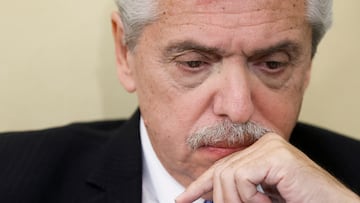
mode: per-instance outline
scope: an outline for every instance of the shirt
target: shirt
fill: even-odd
[[[174,202],[175,198],[186,189],[172,177],[163,166],[157,156],[152,146],[146,129],[144,123],[143,119],[141,117],[140,122],[140,134],[142,147],[143,157],[143,170],[142,181],[143,179],[142,188],[142,203],[170,203]],[[204,199],[199,199],[193,203],[203,203]]]

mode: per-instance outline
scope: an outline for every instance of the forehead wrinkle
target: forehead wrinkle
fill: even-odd
[[[232,23],[228,22],[228,24],[223,24],[212,22],[185,22],[181,23],[181,22],[176,23],[172,23],[171,26],[177,27],[178,26],[215,26],[221,28],[230,30],[237,29],[237,27],[242,28],[249,28],[264,25],[269,25],[277,23],[279,21],[283,21],[291,18],[293,17],[290,17],[286,19],[278,19],[261,22],[260,22],[256,24],[253,23],[245,24]],[[291,26],[286,27],[281,30],[287,30],[290,28],[288,27],[294,28],[298,26],[303,24],[303,22],[299,22],[296,24],[294,24]],[[296,17],[293,18],[296,19]],[[281,31],[280,29],[279,32]]]
[[[280,21],[290,21],[290,20],[296,24],[302,24],[305,22],[305,18],[299,18],[298,14],[289,13],[286,15],[271,11],[267,12],[262,12],[257,11],[250,13],[241,13],[243,14],[235,13],[220,13],[202,12],[194,13],[190,12],[186,13],[186,12],[164,18],[163,22],[169,26],[176,26],[193,25],[197,26],[202,25],[206,25],[215,26],[228,29],[232,29],[238,27],[250,27],[276,23]],[[193,16],[190,19],[189,16]]]
[[[305,1],[303,0],[253,0],[190,0],[163,0],[162,9],[167,11],[168,14],[172,14],[187,13],[191,12],[194,13],[198,12],[201,13],[237,13],[237,14],[254,12],[256,11],[271,10],[280,13],[288,12],[289,13],[300,13],[304,15],[306,10]]]
[[[195,24],[214,25],[225,28],[231,28],[243,26],[245,27],[265,24],[278,21],[282,19],[296,18],[298,22],[300,19],[305,22],[306,18],[305,15],[306,11],[305,4],[298,0],[225,0],[185,0],[187,1],[179,0],[163,0],[164,3],[162,4],[161,9],[164,15],[159,20],[168,24],[180,25],[185,24]],[[188,17],[192,15],[194,17]]]
[[[187,1],[179,0],[162,0],[163,7],[171,7],[178,10],[184,10],[184,8],[190,8],[200,10],[207,10],[232,11],[237,10],[235,11],[240,11],[253,10],[265,8],[275,9],[280,8],[289,8],[289,4],[293,7],[305,7],[305,0],[285,0],[287,1],[281,0],[224,0],[185,0]]]

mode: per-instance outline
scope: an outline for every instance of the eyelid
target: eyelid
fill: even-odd
[[[273,60],[271,59],[273,58],[286,56],[286,61],[292,61],[293,57],[291,54],[285,51],[279,51],[271,53],[270,53],[259,55],[251,56],[248,61],[279,61],[275,59]]]
[[[168,61],[174,61],[180,57],[184,57],[195,58],[187,61],[195,60],[194,61],[200,60],[198,61],[205,61],[211,63],[221,60],[221,56],[215,54],[209,53],[205,53],[201,51],[195,50],[184,50],[186,51],[179,52],[172,55]]]

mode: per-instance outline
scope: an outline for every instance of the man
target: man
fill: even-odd
[[[321,129],[297,123],[303,96],[309,82],[312,61],[318,44],[331,23],[331,1],[309,0],[184,0],[118,0],[120,12],[112,15],[118,73],[121,82],[127,91],[138,93],[139,111],[127,122],[118,121],[76,124],[60,128],[34,132],[5,134],[0,136],[0,198],[6,202],[170,202],[185,203],[212,200],[217,203],[230,202],[359,202],[359,173],[360,165],[357,158],[360,153],[359,142]]]

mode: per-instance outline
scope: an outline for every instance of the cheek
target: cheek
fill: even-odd
[[[291,85],[281,90],[277,91],[270,90],[265,87],[260,87],[255,90],[254,98],[253,99],[256,106],[257,111],[261,118],[258,120],[263,120],[269,127],[273,129],[282,136],[286,139],[289,139],[291,132],[297,121],[300,111],[304,93],[305,87],[305,82],[304,78],[298,78],[297,80],[293,80]]]
[[[174,154],[177,154],[184,150],[182,149],[186,148],[185,144],[186,134],[180,130],[175,127],[177,126],[170,126],[174,124],[170,123],[166,121],[159,123],[154,124],[154,121],[145,121],[150,139],[155,151],[156,151],[159,156],[164,157],[170,157],[175,158]]]
[[[299,102],[289,98],[280,96],[276,97],[272,96],[274,97],[269,97],[264,104],[261,102],[257,105],[262,106],[258,108],[261,114],[268,126],[283,137],[288,139],[291,132],[297,120],[299,112],[300,106]]]
[[[137,65],[136,76],[138,101],[143,114],[147,116],[149,121],[167,124],[163,126],[170,126],[168,130],[175,129],[184,131],[188,130],[207,107],[209,103],[209,98],[211,96],[206,85],[194,88],[185,88],[179,87],[177,83],[167,69],[174,68],[153,61],[149,61],[145,63],[140,59]]]

